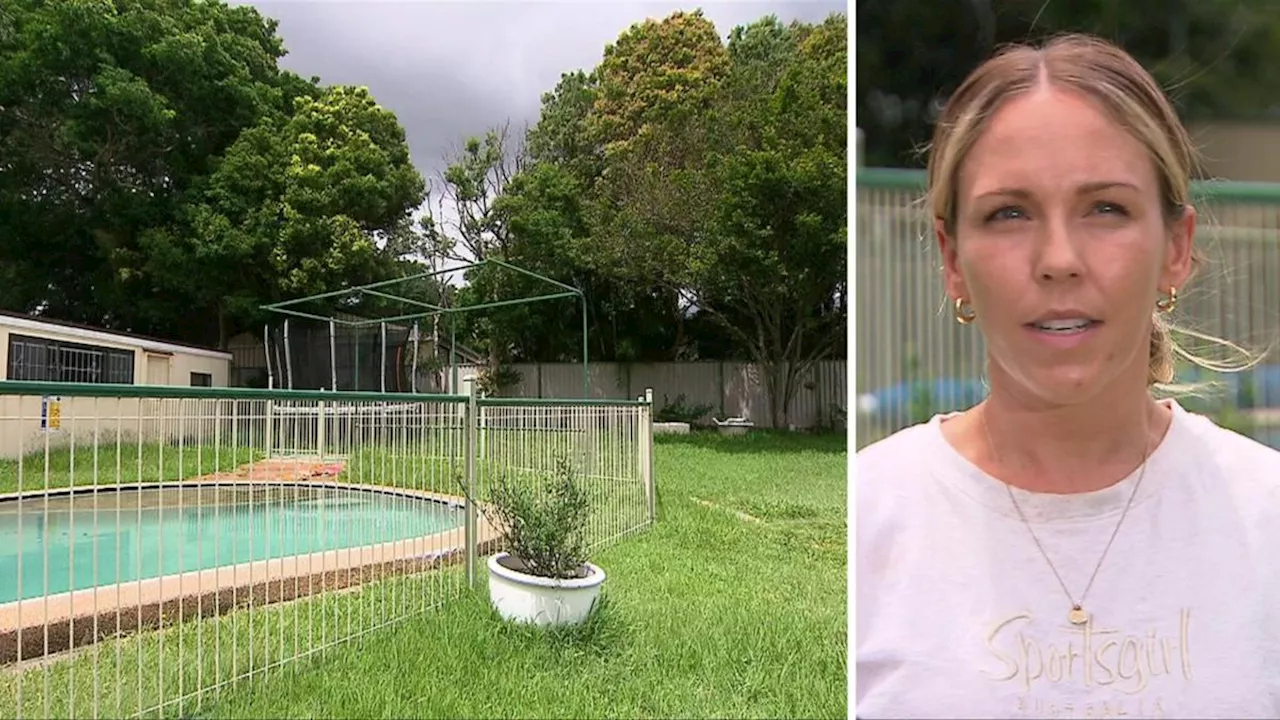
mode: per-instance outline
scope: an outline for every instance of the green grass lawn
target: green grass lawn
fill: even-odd
[[[846,550],[846,448],[844,438],[759,436],[736,439],[701,436],[660,441],[655,456],[660,493],[660,521],[652,530],[604,551],[596,559],[607,571],[606,606],[595,622],[578,632],[552,634],[503,625],[491,615],[483,588],[446,606],[265,679],[232,687],[200,711],[205,717],[806,717],[847,717]]]
[[[164,443],[124,443],[104,442],[98,445],[84,443],[74,448],[62,447],[31,452],[21,460],[0,459],[0,493],[101,485],[148,483],[177,480],[217,472],[230,472],[245,463],[262,459],[264,453],[252,447],[182,446]]]
[[[846,551],[846,445],[844,437],[761,435],[726,439],[713,434],[660,439],[654,453],[659,489],[659,522],[652,529],[605,549],[594,558],[608,572],[603,610],[587,626],[567,632],[540,632],[501,623],[489,610],[485,585],[467,590],[457,568],[415,577],[389,579],[362,589],[206,620],[97,645],[66,660],[24,670],[0,669],[0,717],[13,717],[17,680],[21,671],[24,717],[87,715],[114,716],[115,709],[154,705],[239,674],[396,617],[399,608],[439,601],[441,606],[254,678],[230,684],[195,707],[191,702],[166,707],[164,714],[209,717],[839,717],[847,716]]]

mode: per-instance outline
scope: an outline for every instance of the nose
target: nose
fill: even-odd
[[[1037,278],[1046,281],[1080,277],[1084,269],[1079,247],[1066,222],[1059,219],[1044,224],[1035,269]]]

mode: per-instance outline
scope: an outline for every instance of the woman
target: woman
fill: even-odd
[[[983,332],[988,355],[989,398],[973,408],[908,428],[861,451],[857,459],[857,716],[862,717],[1280,717],[1280,454],[1152,394],[1154,387],[1173,381],[1173,343],[1167,323],[1199,260],[1194,244],[1196,213],[1188,198],[1195,153],[1187,133],[1157,83],[1125,51],[1097,39],[1070,35],[1037,47],[1016,46],[981,65],[952,96],[937,125],[928,165],[929,201],[956,321]]]

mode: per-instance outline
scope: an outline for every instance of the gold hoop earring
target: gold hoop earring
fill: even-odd
[[[1159,311],[1166,313],[1172,313],[1176,307],[1177,303],[1177,291],[1175,287],[1171,286],[1168,295],[1167,299],[1163,299],[1157,300],[1156,306]]]
[[[962,325],[967,325],[973,322],[976,317],[976,312],[961,298],[957,298],[954,302],[954,315],[957,322]]]

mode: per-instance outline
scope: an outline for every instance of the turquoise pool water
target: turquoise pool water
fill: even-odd
[[[381,492],[304,485],[214,486],[210,487],[152,488],[104,491],[0,503],[0,603],[118,583],[259,560],[401,540],[457,528],[465,522],[462,509],[442,503]]]

